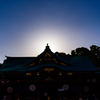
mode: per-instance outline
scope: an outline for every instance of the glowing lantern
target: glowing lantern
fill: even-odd
[[[62,74],[60,71],[59,73],[60,77]]]
[[[31,73],[26,73],[26,75],[31,75]]]
[[[39,72],[37,72],[37,76],[39,76]]]
[[[33,84],[32,83],[29,87],[30,91],[35,91],[36,90],[36,86]]]
[[[67,90],[69,89],[69,85],[68,84],[64,84],[62,87],[62,89]]]
[[[13,88],[12,87],[8,87],[7,90],[8,93],[12,93],[13,92]]]
[[[1,79],[1,82],[2,84],[5,83],[5,79]]]

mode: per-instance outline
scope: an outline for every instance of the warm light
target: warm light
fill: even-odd
[[[48,100],[50,100],[50,97],[48,97]]]
[[[66,64],[62,63],[60,64],[66,66]]]
[[[33,63],[28,66],[32,66],[36,63]]]
[[[39,76],[39,72],[37,72],[37,76]]]
[[[62,74],[60,71],[59,73],[60,77]]]
[[[47,72],[54,71],[54,68],[44,68],[44,71],[49,71]]]
[[[31,75],[31,73],[26,73],[26,75]]]
[[[48,52],[43,56],[45,57],[49,56],[50,58],[51,56]]]
[[[39,60],[42,61],[42,58]]]
[[[72,75],[72,73],[67,73],[67,75]]]
[[[55,57],[54,60],[55,61],[56,61]]]

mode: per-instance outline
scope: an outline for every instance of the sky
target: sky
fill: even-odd
[[[100,46],[100,0],[0,0],[0,63],[3,63],[4,59],[6,59],[5,55],[6,56],[17,57],[24,57],[37,56],[43,52],[48,42],[49,45],[51,50],[54,52],[58,51],[59,52],[63,52],[67,54],[70,54],[72,49],[73,50],[79,47],[86,47],[88,48],[88,50],[91,45],[95,45]]]

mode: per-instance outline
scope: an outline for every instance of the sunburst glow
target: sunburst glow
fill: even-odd
[[[41,53],[44,49],[44,48],[47,44],[47,42],[53,52],[59,51],[63,51],[62,50],[64,43],[64,37],[62,36],[62,32],[63,32],[65,31],[60,28],[55,29],[53,28],[43,28],[41,29],[37,28],[39,29],[35,31],[35,35],[36,33],[35,37],[34,44],[38,53]],[[68,45],[67,42],[66,45]],[[68,42],[68,39],[67,40]]]

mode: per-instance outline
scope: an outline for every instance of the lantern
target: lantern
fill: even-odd
[[[30,91],[35,91],[36,90],[36,86],[33,84],[32,83],[29,87]]]
[[[8,93],[12,93],[13,92],[13,88],[12,87],[8,87],[7,90]]]
[[[69,89],[69,85],[68,84],[64,84],[62,87],[62,89],[67,90]]]

